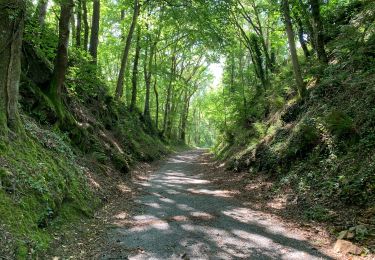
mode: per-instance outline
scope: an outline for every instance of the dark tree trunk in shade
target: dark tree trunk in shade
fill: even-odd
[[[152,55],[151,50],[149,54],[149,49],[147,46],[145,50],[144,69],[144,77],[146,90],[144,108],[143,115],[145,119],[145,122],[150,123],[151,119],[150,110],[150,98],[151,80],[151,73],[149,65],[148,67],[149,60],[153,61],[152,60],[153,57],[150,55]]]
[[[74,12],[74,8],[73,8],[71,17],[70,21],[71,27],[70,31],[71,33],[70,32],[71,36],[71,40],[74,44],[74,41],[76,37],[76,24]]]
[[[10,128],[15,133],[22,131],[17,108],[20,77],[21,71],[21,54],[22,38],[24,26],[25,10],[25,2],[21,0],[0,0],[0,30],[1,34],[0,41],[0,93],[0,135],[5,135]]]
[[[129,31],[126,40],[122,57],[120,70],[118,76],[117,84],[116,88],[116,92],[115,94],[117,99],[121,98],[123,94],[124,81],[124,77],[126,69],[128,57],[131,45],[131,41],[133,36],[134,31],[137,21],[139,13],[140,6],[139,4],[139,0],[134,0],[134,7],[133,16]]]
[[[120,27],[121,29],[121,37],[122,41],[126,42],[125,41],[125,36],[124,27],[124,23],[123,23],[125,19],[125,11],[126,10],[122,9],[120,15],[122,16],[120,17],[121,21]]]
[[[157,77],[155,74],[153,87],[154,91],[156,104],[155,117],[155,128],[158,132],[159,118],[159,95],[157,87]],[[154,63],[155,69],[156,71],[157,60],[157,56],[155,53],[154,58]]]
[[[132,88],[131,99],[130,110],[133,112],[136,106],[137,92],[138,72],[138,68],[140,52],[141,48],[140,43],[140,37],[141,31],[139,26],[138,25],[137,31],[136,48],[135,52],[133,68],[132,75]]]
[[[81,42],[82,24],[82,0],[78,0],[77,9],[77,17],[76,34],[76,47],[79,48],[81,47]]]
[[[298,16],[296,19],[298,26],[298,35],[299,41],[303,50],[305,57],[308,58],[310,57],[310,53],[308,49],[306,41],[304,37],[305,34],[302,21],[301,20]]]
[[[171,97],[174,79],[175,73],[176,75],[177,59],[175,54],[173,54],[171,60],[171,67],[170,72],[171,78],[170,76],[168,87],[167,86],[166,100],[164,110],[163,128],[162,132],[164,136],[165,135],[167,131],[169,118],[170,117],[171,105],[170,106],[171,101]]]
[[[156,102],[155,119],[155,128],[158,129],[159,121],[159,95],[157,87],[157,80],[155,77],[154,82],[154,86],[153,86],[155,97]]]
[[[55,106],[59,117],[62,118],[63,116],[61,107],[62,105],[62,94],[66,73],[68,65],[68,57],[69,31],[69,24],[71,17],[74,4],[72,0],[65,0],[67,1],[62,1],[61,6],[59,25],[59,37],[57,49],[57,53],[54,64],[54,69],[53,74],[49,91],[50,97]]]
[[[297,86],[299,95],[304,98],[306,91],[306,87],[303,81],[297,54],[295,42],[294,38],[294,34],[292,25],[291,20],[289,5],[289,1],[287,0],[282,0],[282,10],[284,18],[284,21],[286,29],[291,57],[293,68],[294,73]]]
[[[86,52],[88,49],[89,31],[90,30],[88,20],[87,2],[87,0],[81,0],[82,2],[83,20],[84,30],[84,35],[83,48]]]
[[[154,69],[152,65],[154,60],[157,44],[158,43],[161,30],[161,28],[159,28],[159,30],[157,34],[153,40],[149,34],[147,38],[147,43],[145,51],[144,66],[144,76],[146,88],[146,93],[144,109],[144,114],[145,122],[151,126],[152,126],[150,108],[150,100],[151,86],[151,82],[153,74]],[[148,23],[146,27],[148,31],[149,26]]]
[[[185,143],[186,141],[186,129],[188,117],[189,112],[190,100],[190,96],[189,98],[185,92],[183,111],[182,110],[181,121],[180,137],[179,138],[181,142]]]
[[[328,63],[328,60],[324,44],[324,36],[323,25],[321,20],[320,11],[320,7],[319,0],[310,0],[311,11],[312,15],[314,34],[314,39],[316,51],[319,60],[323,63]]]
[[[95,64],[97,63],[97,53],[99,41],[99,33],[100,13],[100,0],[93,0],[93,8],[92,25],[91,30],[90,45],[89,52],[91,55]]]

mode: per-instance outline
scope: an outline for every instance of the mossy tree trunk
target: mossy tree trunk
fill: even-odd
[[[19,0],[0,0],[0,83],[0,134],[5,135],[9,129],[17,133],[21,131],[21,124],[17,108],[18,100],[19,86],[21,70],[21,54],[22,38],[24,26],[25,8],[25,1]]]
[[[91,30],[90,45],[89,52],[91,55],[95,64],[97,64],[97,53],[99,41],[99,35],[100,15],[100,1],[98,0],[94,0],[93,3],[93,8],[92,25]]]
[[[72,0],[66,0],[61,2],[61,7],[59,25],[59,37],[57,49],[57,53],[54,64],[54,69],[52,77],[51,84],[49,91],[49,95],[54,106],[57,114],[60,119],[64,119],[64,111],[62,101],[62,95],[68,64],[68,53],[69,35],[70,33],[69,28],[69,24],[71,17],[74,4]]]
[[[74,42],[74,40],[76,37],[76,22],[74,13],[74,9],[72,9],[72,13],[70,21],[71,25],[70,33],[71,37],[71,41]]]
[[[291,20],[289,5],[289,1],[287,0],[282,0],[282,10],[284,17],[284,21],[286,29],[288,40],[290,52],[293,68],[294,73],[297,86],[300,97],[304,97],[306,93],[306,87],[303,81],[300,66],[298,59],[296,48],[294,33],[292,25]]]
[[[48,0],[39,0],[37,6],[35,13],[35,18],[38,22],[40,26],[44,26],[45,22],[45,19],[47,11]]]
[[[83,50],[87,51],[88,46],[89,34],[89,30],[88,15],[87,4],[87,0],[81,0],[82,2],[82,11],[83,11],[82,15],[84,30],[84,37],[83,46]]]
[[[150,99],[151,79],[152,74],[151,70],[151,66],[153,58],[152,55],[152,51],[147,47],[146,46],[144,57],[145,55],[144,66],[144,78],[146,90],[145,96],[144,109],[143,114],[145,121],[149,126],[151,122],[150,105]],[[150,42],[149,39],[148,42]],[[149,49],[150,50],[150,54],[149,51]]]
[[[134,110],[136,106],[137,93],[138,75],[138,68],[140,53],[141,47],[140,42],[140,38],[141,30],[139,25],[137,28],[137,30],[136,47],[134,59],[132,75],[132,87],[131,98],[130,111],[134,111]]]
[[[125,46],[124,49],[122,57],[120,70],[118,76],[117,84],[116,89],[116,98],[119,99],[121,98],[123,94],[124,82],[124,77],[126,70],[127,62],[130,49],[131,45],[132,38],[139,14],[140,9],[140,5],[139,0],[134,0],[133,15],[132,20],[128,34],[126,38]]]
[[[328,63],[328,58],[325,49],[324,42],[324,38],[323,25],[321,20],[320,9],[320,5],[319,0],[312,0],[308,1],[310,2],[312,16],[314,35],[314,39],[316,51],[319,61],[323,63]]]
[[[306,41],[304,37],[305,37],[305,32],[304,30],[302,21],[298,15],[297,14],[295,19],[296,19],[298,26],[298,36],[300,44],[303,50],[304,54],[307,59],[310,57],[310,53],[308,49]]]
[[[164,112],[163,127],[162,134],[165,135],[167,131],[168,127],[168,125],[171,109],[171,98],[173,86],[174,81],[177,67],[177,65],[176,48],[174,48],[173,53],[171,57],[171,61],[170,76],[168,85],[167,89],[165,105]]]
[[[185,91],[184,96],[184,102],[182,110],[181,119],[181,123],[180,134],[179,138],[182,143],[185,143],[186,141],[186,129],[188,117],[190,101],[190,97],[188,96],[187,91]]]
[[[148,45],[150,45],[150,47],[146,47],[145,51],[144,66],[144,78],[146,87],[146,91],[144,109],[144,114],[145,122],[151,126],[150,101],[151,85],[151,81],[153,74],[153,63],[154,57],[156,54],[155,52],[161,31],[160,27],[159,30],[154,40],[152,40],[150,35],[148,35],[147,40]],[[147,27],[148,29],[148,24]]]
[[[155,100],[156,104],[154,105],[156,106],[155,111],[155,128],[158,132],[159,118],[159,95],[157,87],[157,75],[155,75],[154,79],[153,90],[154,88]],[[158,70],[156,69],[157,65],[157,57],[155,53],[154,58],[154,62],[155,70]]]
[[[81,42],[82,24],[82,0],[78,0],[76,11],[77,15],[76,35],[76,47],[79,48],[81,47]]]

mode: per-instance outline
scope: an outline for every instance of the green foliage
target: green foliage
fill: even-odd
[[[340,138],[350,137],[350,136],[355,134],[355,125],[352,118],[340,111],[334,110],[327,115],[325,119],[327,126],[331,133],[339,137]]]
[[[331,219],[332,217],[330,214],[329,210],[319,205],[315,205],[317,206],[312,207],[304,212],[304,217],[310,220],[318,221],[321,222],[325,222]]]
[[[75,162],[75,156],[67,144],[63,141],[64,137],[52,132],[41,129],[33,121],[25,121],[27,134],[24,140],[14,141],[11,145],[2,143],[6,148],[0,159],[3,163],[0,173],[0,218],[16,238],[18,246],[18,256],[22,259],[29,250],[33,249],[32,258],[36,256],[47,248],[51,239],[51,234],[47,229],[54,221],[67,200],[71,201],[70,206],[81,210],[74,215],[91,214],[93,206],[97,204],[91,192],[86,185],[86,181],[83,173]],[[68,218],[64,218],[64,222],[70,221]]]
[[[303,158],[315,147],[321,142],[321,135],[319,129],[317,128],[315,120],[304,120],[298,127],[295,132],[291,135],[290,139],[289,144],[286,150],[286,157],[289,161],[294,158]]]
[[[56,55],[56,47],[58,40],[57,33],[51,33],[54,29],[53,25],[48,24],[44,27],[39,26],[34,19],[30,19],[25,22],[24,40],[29,43],[30,43],[35,47],[38,52],[40,56],[44,57],[51,62],[53,62]]]
[[[40,252],[47,247],[50,236],[45,229],[56,227],[90,213],[88,205],[93,201],[92,195],[85,185],[86,180],[76,161],[83,153],[99,164],[109,164],[125,174],[136,160],[149,161],[160,157],[168,151],[167,145],[186,143],[197,146],[214,146],[219,158],[230,159],[232,169],[270,173],[276,180],[275,190],[281,191],[285,185],[314,205],[305,214],[306,218],[321,221],[330,221],[329,200],[338,204],[368,206],[374,199],[375,180],[374,176],[375,118],[374,102],[375,8],[373,1],[347,0],[320,1],[324,42],[330,63],[323,64],[315,59],[313,32],[317,30],[307,0],[291,2],[293,27],[296,33],[302,34],[300,45],[306,44],[311,56],[299,57],[302,74],[308,87],[308,95],[303,100],[297,97],[292,66],[289,60],[289,50],[279,7],[274,1],[188,1],[176,0],[172,1],[149,1],[146,8],[142,8],[138,21],[141,51],[136,79],[132,66],[135,61],[134,43],[131,49],[125,73],[125,95],[115,100],[113,96],[131,16],[126,15],[121,21],[120,10],[130,14],[133,7],[131,1],[105,1],[101,2],[100,39],[97,66],[84,49],[73,41],[69,43],[69,67],[62,96],[49,95],[52,85],[50,79],[58,38],[58,2],[51,1],[45,25],[37,24],[34,17],[35,6],[29,1],[24,38],[24,54],[28,53],[26,48],[31,46],[30,55],[24,55],[21,91],[22,95],[21,104],[24,112],[43,124],[46,130],[24,117],[26,140],[6,141],[0,138],[0,215],[19,240],[19,256],[25,258],[30,244]],[[210,69],[212,62],[223,67],[223,80],[214,84]],[[133,83],[137,80],[137,97],[134,111],[129,111]],[[147,113],[139,113],[150,106],[151,119]],[[2,129],[6,128],[4,116],[0,120]],[[145,88],[151,82],[151,94]],[[305,52],[298,48],[300,56]]]
[[[107,90],[102,87],[106,85],[98,73],[98,70],[95,64],[93,64],[92,59],[89,54],[81,49],[72,49],[70,53],[70,64],[68,73],[67,78],[67,83],[70,94],[75,96],[77,98],[82,102],[88,102],[92,99],[96,98],[100,95],[107,94]]]

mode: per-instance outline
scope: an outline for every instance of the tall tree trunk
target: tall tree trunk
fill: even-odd
[[[59,37],[57,49],[57,53],[54,64],[54,69],[52,77],[51,84],[49,91],[50,97],[54,105],[55,105],[56,111],[61,120],[64,116],[62,105],[62,92],[66,73],[68,65],[68,58],[69,30],[69,22],[72,14],[72,10],[74,5],[73,0],[66,0],[61,2],[61,7],[59,25]]]
[[[81,47],[81,41],[82,23],[82,0],[78,0],[78,5],[76,11],[77,9],[77,18],[76,35],[76,47],[79,48]]]
[[[303,81],[301,73],[300,67],[296,50],[296,47],[294,38],[294,34],[291,21],[289,5],[289,1],[287,0],[282,0],[282,8],[286,30],[289,46],[293,68],[294,73],[297,86],[300,97],[304,97],[306,93],[306,87]]]
[[[73,8],[71,18],[70,20],[71,28],[70,32],[71,30],[71,41],[73,44],[75,39],[76,33],[76,23],[75,19],[74,10]]]
[[[16,132],[20,132],[21,130],[20,122],[17,108],[20,76],[21,72],[21,54],[22,38],[24,26],[25,10],[26,9],[25,2],[21,0],[0,0],[0,27],[0,32],[2,32],[2,37],[0,37],[0,118],[0,135],[5,135],[8,128]]]
[[[266,75],[266,71],[263,66],[262,57],[262,53],[260,49],[257,36],[253,34],[253,35],[250,36],[251,48],[252,49],[251,54],[252,55],[255,62],[254,64],[257,69],[258,73],[257,73],[262,85],[264,89],[267,89],[268,85],[268,81]]]
[[[121,29],[121,37],[122,41],[125,41],[125,37],[124,26],[125,15],[125,11],[126,10],[122,9],[120,15],[122,16],[120,17],[121,21],[120,27]]]
[[[171,95],[172,89],[173,80],[171,78],[168,86],[164,110],[163,127],[163,132],[162,130],[163,135],[166,133],[169,119],[171,107],[170,106]]]
[[[84,31],[84,37],[83,48],[86,52],[88,50],[89,32],[90,27],[89,29],[88,17],[87,4],[87,0],[81,0],[82,2],[83,15]]]
[[[132,89],[131,98],[130,111],[134,111],[134,110],[136,106],[137,96],[137,92],[138,72],[138,68],[140,52],[141,48],[140,41],[140,36],[141,32],[140,27],[139,25],[137,28],[137,31],[136,48],[135,52],[133,68],[132,77]]]
[[[155,117],[155,128],[158,132],[159,116],[159,94],[157,88],[157,75],[155,75],[154,78],[154,82],[153,86],[155,97],[156,104]],[[154,59],[154,64],[155,72],[157,69],[157,55],[155,52]]]
[[[161,32],[161,28],[160,26],[157,35],[156,33],[155,39],[151,39],[151,35],[150,34],[147,38],[147,45],[150,45],[149,50],[149,54],[148,52],[148,48],[147,46],[145,51],[144,66],[144,71],[146,90],[146,94],[144,110],[144,117],[146,121],[147,122],[151,125],[150,103],[151,82],[153,71],[153,63],[155,56],[157,44],[159,40],[159,37]],[[147,23],[147,28],[149,27]]]
[[[186,129],[188,116],[190,103],[190,97],[185,92],[184,98],[184,102],[183,109],[181,117],[181,122],[180,137],[179,137],[181,142],[185,143],[186,141]]]
[[[247,114],[247,102],[245,92],[245,88],[246,84],[244,75],[244,71],[243,56],[241,55],[239,55],[238,60],[239,58],[238,66],[239,64],[238,70],[239,68],[241,86],[242,86],[243,105],[243,109],[245,117]],[[240,47],[242,50],[241,46],[240,44]],[[234,63],[232,66],[234,67]]]
[[[303,0],[298,0],[299,7],[301,12],[301,18],[305,25],[307,29],[308,41],[311,45],[313,50],[315,51],[316,50],[315,41],[314,30],[313,28],[311,16],[308,10],[309,8],[307,4],[305,4]]]
[[[303,24],[300,18],[297,15],[296,19],[298,26],[298,35],[299,41],[303,50],[305,57],[308,58],[310,57],[310,53],[307,46],[306,42],[304,38],[305,32],[304,34]]]
[[[324,43],[324,38],[323,25],[321,20],[320,11],[320,7],[319,0],[310,0],[311,11],[312,15],[314,34],[314,39],[317,55],[319,60],[323,63],[328,63],[328,58],[325,50]]]
[[[163,136],[166,132],[170,114],[170,106],[172,90],[174,78],[176,71],[177,61],[175,53],[174,55],[173,53],[172,58],[170,73],[170,78],[169,83],[167,88],[167,92],[165,106],[164,112],[163,127]]]
[[[145,97],[144,110],[143,115],[146,123],[147,121],[148,125],[151,121],[150,110],[150,98],[151,78],[151,70],[150,72],[151,67],[147,65],[151,62],[149,62],[150,59],[152,64],[153,57],[151,56],[152,54],[150,50],[150,55],[148,47],[145,48],[144,67],[144,77],[146,90]]]
[[[129,31],[127,36],[125,45],[122,57],[120,70],[118,76],[117,84],[116,89],[116,98],[119,99],[122,97],[123,93],[124,81],[124,77],[126,69],[128,57],[131,45],[131,43],[134,31],[139,13],[140,7],[139,0],[134,0],[134,3],[133,16]]]
[[[269,53],[269,47],[267,43],[268,41],[269,40],[264,37],[266,37],[263,31],[263,28],[258,8],[255,3],[256,2],[252,1],[252,4],[255,15],[256,20],[258,25],[256,31],[262,46],[266,62],[265,67],[265,72],[266,76],[268,74],[268,70],[272,71],[270,72],[274,71],[274,65],[271,59],[271,57]]]
[[[172,135],[172,129],[174,124],[175,110],[176,105],[175,100],[175,92],[173,91],[172,90],[171,97],[169,112],[168,119],[166,127],[166,133],[165,133],[167,138],[170,139],[171,139]]]
[[[47,11],[48,0],[39,0],[37,6],[35,14],[35,18],[36,18],[40,26],[44,26],[45,22],[45,19]]]
[[[92,25],[91,30],[90,45],[89,52],[91,55],[95,64],[97,64],[97,52],[99,41],[99,33],[100,13],[100,0],[93,0],[93,8]]]
[[[153,86],[155,97],[156,103],[155,120],[155,126],[156,130],[158,130],[159,118],[159,94],[157,88],[157,78],[155,77]]]

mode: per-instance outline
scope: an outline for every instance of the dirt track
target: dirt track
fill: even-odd
[[[201,171],[203,167],[198,159],[205,151],[200,149],[181,153],[170,158],[146,181],[140,182],[143,195],[136,199],[137,209],[132,217],[121,222],[120,215],[117,227],[110,230],[108,236],[110,244],[117,248],[122,248],[122,254],[118,250],[101,254],[101,259],[179,259],[183,258],[198,259],[330,259],[330,257],[320,252],[309,243],[298,230],[290,230],[267,214],[250,209],[224,191],[219,189],[205,179]]]

